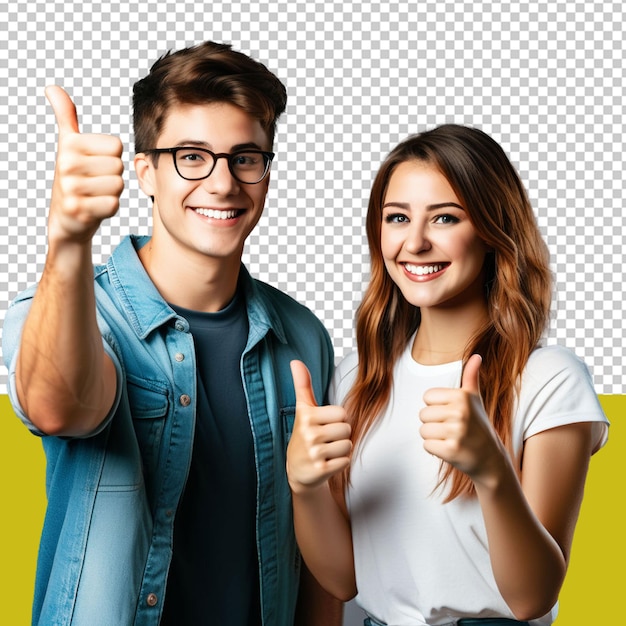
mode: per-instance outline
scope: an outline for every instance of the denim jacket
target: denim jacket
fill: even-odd
[[[105,265],[94,268],[98,321],[106,349],[116,365],[118,381],[115,408],[95,433],[83,438],[42,437],[47,460],[46,478],[48,505],[39,552],[33,613],[33,625],[157,626],[160,619],[172,549],[174,518],[190,466],[195,419],[196,379],[194,346],[188,323],[166,304],[146,274],[135,251],[148,239],[130,236],[123,240]],[[295,399],[289,363],[294,358],[303,360],[310,369],[317,401],[324,402],[333,366],[333,352],[328,333],[310,311],[282,293],[250,277],[243,265],[241,269],[249,323],[248,341],[240,362],[252,432],[257,472],[257,538],[263,623],[267,626],[292,626],[299,580],[300,560],[293,532],[290,495],[285,470],[285,452],[295,416]],[[3,354],[9,370],[9,391],[16,412],[31,430],[40,435],[17,404],[14,377],[19,334],[35,290],[34,286],[16,299],[5,317]]]

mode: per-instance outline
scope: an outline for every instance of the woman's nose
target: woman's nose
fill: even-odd
[[[412,224],[407,236],[405,247],[410,253],[415,254],[429,250],[431,248],[431,244],[428,235],[427,225],[421,223],[416,219]]]

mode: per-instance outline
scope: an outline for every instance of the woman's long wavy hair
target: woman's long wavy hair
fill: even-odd
[[[480,373],[481,393],[486,411],[498,435],[510,451],[511,427],[516,389],[522,372],[532,351],[538,344],[549,317],[552,286],[548,252],[540,233],[525,189],[517,173],[501,147],[485,133],[477,129],[453,124],[447,124],[408,138],[392,151],[382,165],[374,181],[369,202],[366,224],[371,260],[371,279],[356,317],[356,333],[359,362],[356,380],[345,402],[352,426],[353,450],[386,407],[390,398],[394,365],[420,324],[420,309],[407,302],[386,271],[381,249],[382,206],[391,176],[400,163],[414,160],[432,165],[443,174],[464,206],[478,235],[492,252],[487,253],[485,294],[489,320],[475,333],[464,350],[464,364],[474,352],[484,357]],[[440,485],[448,486],[446,501],[474,492],[473,484],[467,475],[446,463],[441,464]],[[343,476],[342,484],[349,480],[349,469]]]

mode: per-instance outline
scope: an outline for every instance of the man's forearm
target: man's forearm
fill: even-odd
[[[46,266],[23,330],[16,372],[16,385],[20,404],[34,425],[47,434],[62,435],[79,435],[89,433],[104,419],[112,404],[115,392],[115,369],[110,359],[105,353],[96,320],[93,272],[91,261],[91,243],[52,247],[48,255]]]

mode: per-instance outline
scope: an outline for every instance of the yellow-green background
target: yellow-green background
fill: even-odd
[[[626,448],[626,396],[601,396],[601,401],[612,424],[608,444],[592,459],[585,497],[576,533],[570,568],[561,596],[561,610],[555,626],[594,626],[602,624],[619,624],[624,612],[622,608],[624,581],[622,566],[626,561],[626,532],[624,522],[626,492],[622,480],[626,478],[621,461]],[[0,492],[2,511],[0,526],[0,624],[14,626],[27,625],[29,621],[38,540],[45,508],[44,471],[45,464],[40,442],[28,432],[13,415],[7,397],[0,395]]]

